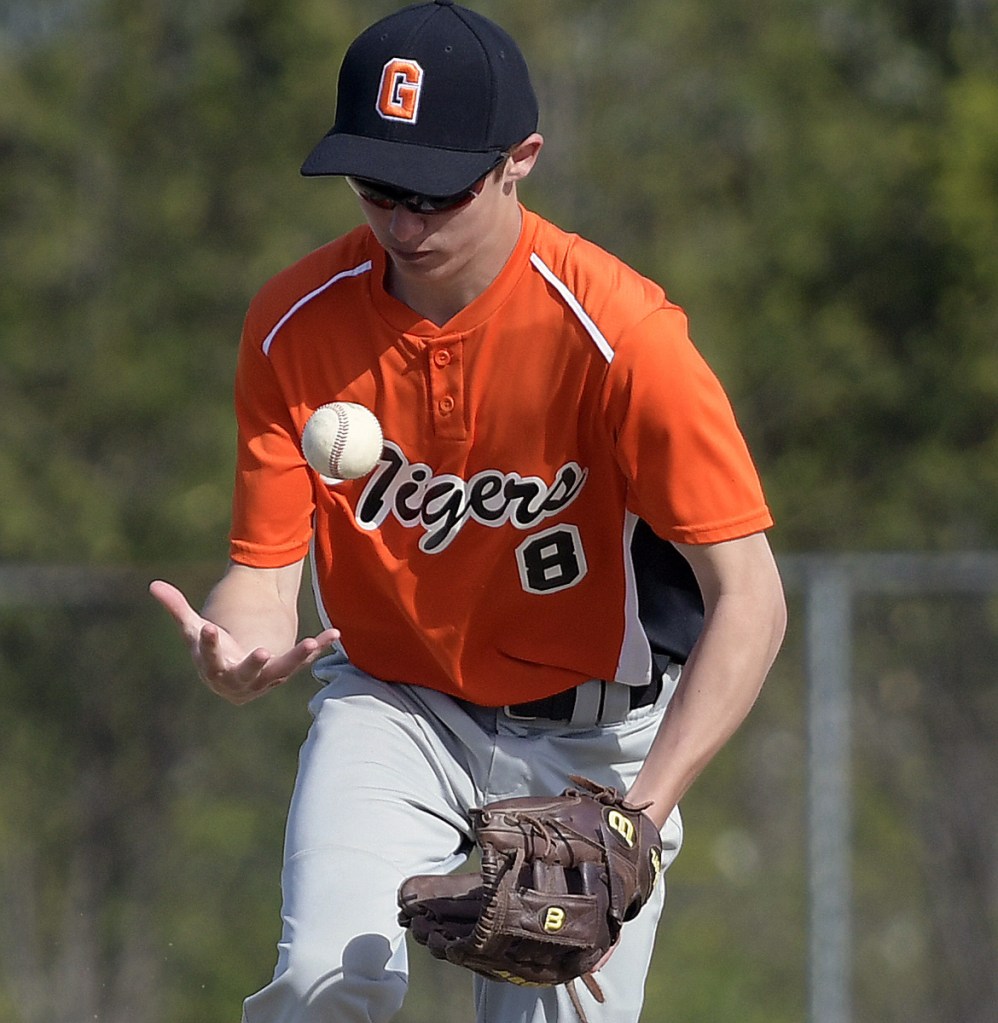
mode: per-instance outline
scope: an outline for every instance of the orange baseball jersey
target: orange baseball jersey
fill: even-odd
[[[240,348],[235,393],[239,438],[231,548],[232,560],[253,567],[281,567],[311,554],[313,582],[322,620],[339,628],[350,661],[376,677],[430,687],[484,705],[497,706],[545,697],[593,677],[640,685],[650,680],[655,656],[684,661],[702,623],[702,606],[692,572],[669,541],[700,545],[749,535],[773,524],[754,467],[722,387],[689,340],[685,314],[655,285],[603,250],[525,210],[519,243],[502,272],[486,291],[443,327],[428,322],[384,291],[385,255],[366,225],[319,249],[267,282],[249,307]],[[385,433],[382,459],[367,478],[345,482],[323,478],[308,467],[301,452],[301,432],[314,409],[335,399],[361,403],[377,414]]]

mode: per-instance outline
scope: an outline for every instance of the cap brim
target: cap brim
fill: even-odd
[[[501,155],[499,151],[469,152],[439,149],[339,133],[325,136],[307,157],[300,170],[303,176],[347,175],[365,178],[428,196],[448,196],[469,187],[495,166]]]

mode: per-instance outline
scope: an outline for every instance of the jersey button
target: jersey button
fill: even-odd
[[[448,395],[441,398],[438,404],[438,409],[442,415],[448,415],[453,412],[455,405],[455,401],[453,397]]]
[[[446,367],[451,361],[452,357],[450,351],[446,349],[439,349],[433,353],[433,362],[439,367]]]

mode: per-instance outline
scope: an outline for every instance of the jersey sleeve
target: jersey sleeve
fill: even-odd
[[[678,307],[664,306],[628,330],[617,345],[606,380],[605,410],[619,464],[629,484],[628,507],[665,539],[688,544],[706,544],[739,538],[769,528],[773,523],[755,466],[721,383],[689,339],[686,316]]]
[[[235,406],[238,434],[230,550],[232,560],[252,567],[275,568],[294,563],[306,555],[312,535],[314,506],[311,478],[299,446],[298,434],[274,368],[262,348],[262,331],[255,328],[260,313],[251,305],[243,330],[235,377]]]

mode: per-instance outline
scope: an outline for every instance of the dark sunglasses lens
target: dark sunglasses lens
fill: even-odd
[[[435,197],[409,193],[388,186],[349,176],[346,180],[354,192],[366,201],[379,208],[389,210],[398,205],[402,205],[411,212],[419,214],[433,214],[458,208],[470,202],[481,189],[474,187],[451,196]]]
[[[347,181],[354,192],[364,200],[382,209],[390,209],[406,198],[405,193],[398,192],[372,182],[357,178],[348,176]]]
[[[474,197],[474,193],[466,191],[455,195],[443,197],[415,197],[419,199],[417,207],[418,212],[441,212],[458,207],[467,203]]]

